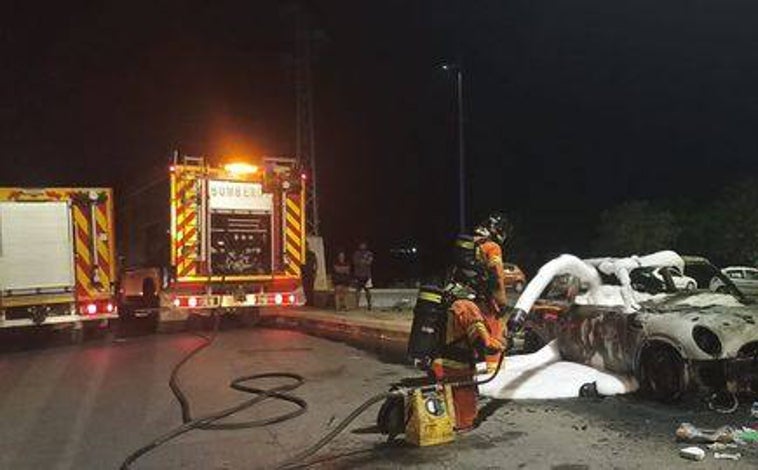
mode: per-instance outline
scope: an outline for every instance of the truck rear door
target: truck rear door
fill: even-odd
[[[272,196],[263,192],[261,183],[214,180],[209,180],[210,237],[211,270],[214,275],[271,275],[273,267],[272,223]]]
[[[0,288],[6,295],[72,291],[75,284],[71,212],[68,202],[0,202]]]

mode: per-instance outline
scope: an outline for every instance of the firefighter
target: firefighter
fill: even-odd
[[[503,263],[502,246],[506,239],[508,224],[504,216],[494,213],[489,216],[474,229],[474,240],[478,247],[477,254],[481,257],[480,261],[484,266],[486,277],[485,283],[486,287],[485,295],[479,299],[479,306],[491,335],[503,342],[506,332],[505,322],[503,318],[507,302],[505,286],[505,273]],[[501,352],[487,355],[486,360],[489,373],[494,371],[500,359]]]
[[[476,362],[483,357],[504,351],[504,343],[491,335],[480,309],[474,301],[476,294],[469,287],[459,284],[455,284],[447,289],[456,299],[448,310],[445,340],[440,356],[432,361],[432,373],[437,380],[460,382],[472,381],[476,373]],[[468,431],[474,427],[477,414],[477,387],[473,385],[453,387],[452,391],[455,410],[456,430],[460,432]]]

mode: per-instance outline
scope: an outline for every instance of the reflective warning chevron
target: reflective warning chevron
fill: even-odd
[[[198,179],[184,176],[176,179],[172,196],[172,207],[176,208],[174,233],[175,259],[178,277],[184,277],[197,275],[197,262],[199,243],[198,224],[199,220],[198,185]]]
[[[287,195],[285,213],[285,231],[284,249],[286,256],[289,261],[285,267],[287,275],[300,276],[300,268],[304,259],[304,235],[305,225],[304,214],[301,208],[301,195],[298,193]]]

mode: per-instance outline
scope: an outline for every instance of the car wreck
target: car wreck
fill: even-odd
[[[704,258],[682,257],[670,250],[640,257],[583,260],[571,255],[563,255],[547,263],[527,286],[515,306],[516,312],[529,312],[524,331],[524,352],[534,351],[555,339],[561,355],[566,360],[593,366],[616,374],[635,376],[643,393],[660,401],[676,400],[690,392],[703,392],[735,398],[740,394],[758,394],[758,307],[747,298],[717,269]],[[684,271],[685,259],[689,262],[711,267],[713,274],[728,287],[723,293],[698,290],[678,290],[665,267],[673,267],[680,273]],[[650,276],[651,267],[663,276]]]

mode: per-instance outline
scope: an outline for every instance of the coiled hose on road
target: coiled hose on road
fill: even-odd
[[[194,357],[213,343],[218,335],[220,317],[214,310],[212,332],[209,336],[197,334],[204,341],[184,356],[173,368],[169,380],[169,387],[180,405],[183,424],[169,431],[131,453],[120,466],[121,470],[127,470],[140,458],[164,444],[194,429],[216,430],[246,429],[266,426],[292,419],[307,412],[308,404],[304,399],[287,393],[301,386],[306,381],[300,374],[285,372],[273,372],[249,375],[236,378],[229,384],[232,389],[251,394],[255,396],[236,405],[202,416],[193,418],[189,401],[178,384],[178,375],[182,367]],[[374,395],[359,406],[317,442],[276,467],[278,469],[288,469],[306,466],[306,460],[327,445],[353,421],[375,404],[393,395],[406,392],[411,389],[406,389]],[[247,409],[269,398],[285,401],[298,406],[294,411],[266,419],[240,422],[217,423],[217,421]],[[272,378],[288,379],[292,382],[268,389],[263,389],[247,385],[251,381]],[[491,376],[481,381],[447,382],[441,383],[456,386],[482,385],[495,378],[506,354],[502,354],[495,371]],[[428,385],[414,388],[427,388]]]

